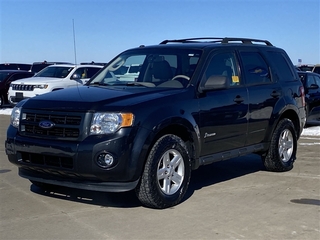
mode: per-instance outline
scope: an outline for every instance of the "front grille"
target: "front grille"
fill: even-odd
[[[24,130],[26,134],[30,135],[49,136],[53,136],[67,138],[67,137],[76,138],[79,136],[79,129],[58,128],[52,128],[54,129],[50,130],[43,129],[37,126],[33,126],[27,125]]]
[[[36,85],[32,85],[18,84],[12,84],[12,90],[23,91],[33,91],[35,86]]]
[[[23,112],[22,116],[20,128],[20,133],[21,135],[37,137],[48,138],[61,138],[65,139],[67,138],[71,139],[75,139],[79,138],[80,134],[82,120],[83,116],[81,114],[73,115],[66,113],[61,113],[47,114],[36,112]],[[48,128],[44,128],[39,125],[41,121],[48,121],[52,123],[52,127]]]
[[[73,169],[73,159],[69,157],[61,157],[48,155],[38,154],[32,153],[20,152],[22,162],[27,163],[31,163],[36,165],[47,166],[55,167],[60,168]]]

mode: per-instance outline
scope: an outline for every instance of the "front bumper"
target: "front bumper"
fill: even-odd
[[[19,175],[30,180],[34,181],[63,186],[90,190],[119,192],[120,191],[127,191],[135,188],[139,181],[140,171],[137,165],[131,162],[131,154],[133,143],[132,133],[131,129],[122,129],[116,134],[108,136],[90,136],[80,142],[72,141],[62,141],[25,137],[19,135],[16,129],[10,126],[7,132],[7,139],[5,145],[7,154],[9,161],[19,167]],[[109,168],[102,168],[97,165],[97,156],[101,153],[107,153],[113,154],[116,162]]]
[[[60,178],[56,176],[54,178],[49,175],[43,174],[30,170],[20,167],[19,170],[19,176],[28,179],[32,181],[38,182],[55,185],[73,188],[88,190],[92,191],[111,192],[120,192],[129,191],[133,189],[138,185],[139,179],[135,181],[129,182],[108,182],[88,181],[84,179],[80,180]]]

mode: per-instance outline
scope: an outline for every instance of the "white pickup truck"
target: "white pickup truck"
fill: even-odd
[[[22,79],[12,82],[8,91],[8,99],[11,104],[15,105],[22,100],[26,98],[30,98],[39,95],[49,92],[66,88],[73,87],[84,84],[104,66],[98,65],[81,65],[61,64],[57,64],[46,67],[34,76],[30,78],[26,78]]]

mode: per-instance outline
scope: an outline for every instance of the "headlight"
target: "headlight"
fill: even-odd
[[[116,132],[119,129],[123,127],[129,127],[133,125],[134,115],[131,113],[95,113],[92,120],[90,128],[90,133],[91,135],[100,134],[107,134]]]
[[[13,127],[17,128],[19,127],[20,117],[21,111],[21,107],[14,107],[12,111],[10,119],[10,123]]]
[[[34,88],[45,89],[49,86],[46,84],[41,84],[39,85],[34,85]]]

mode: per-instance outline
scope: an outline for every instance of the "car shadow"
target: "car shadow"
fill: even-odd
[[[209,165],[198,167],[200,168],[192,172],[190,183],[186,194],[183,200],[184,201],[191,197],[195,191],[199,190],[204,187],[227,181],[233,179],[249,174],[260,171],[265,171],[265,169],[260,156],[255,154],[244,156],[223,161],[217,162]]]
[[[249,156],[240,157],[203,166],[191,173],[191,180],[186,194],[182,201],[186,201],[188,199],[198,190],[204,187],[212,185],[249,174],[263,170],[264,168],[260,157],[256,155],[247,155]],[[51,186],[45,189],[32,184],[30,187],[31,191],[37,194],[64,200],[95,205],[103,207],[124,208],[133,208],[142,206],[136,196],[134,191],[116,193],[110,192],[100,192],[56,186]]]

